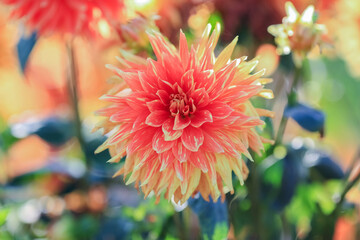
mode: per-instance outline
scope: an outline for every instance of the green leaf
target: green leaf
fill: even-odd
[[[2,208],[4,209],[0,209],[0,226],[4,225],[6,221],[6,219],[10,210],[11,209],[6,208]]]

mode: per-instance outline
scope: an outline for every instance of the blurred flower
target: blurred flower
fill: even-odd
[[[10,37],[11,33],[7,27],[6,23],[6,19],[2,16],[0,16],[0,69],[3,68],[8,68],[10,64],[8,63],[12,61],[8,61],[11,60],[12,60],[12,56],[11,49],[10,40],[12,40]]]
[[[168,37],[171,42],[175,43],[178,38],[178,32],[179,28],[185,29],[187,25],[188,20],[195,7],[210,1],[211,0],[158,0],[158,5],[160,6],[157,13],[161,18],[156,22],[161,32],[167,37]]]
[[[215,199],[229,191],[233,193],[232,178],[232,170],[236,174],[242,183],[249,171],[243,161],[243,155],[250,159],[249,147],[259,154],[263,147],[264,139],[257,134],[256,127],[264,124],[258,116],[271,116],[273,112],[254,108],[249,99],[256,95],[267,97],[272,97],[271,91],[262,89],[262,84],[269,80],[260,78],[265,71],[250,74],[258,62],[254,61],[245,62],[246,56],[231,61],[230,57],[237,42],[237,38],[215,58],[214,51],[220,32],[220,25],[217,24],[212,34],[210,23],[206,28],[198,45],[192,46],[190,52],[185,35],[181,31],[178,51],[159,33],[148,34],[157,60],[145,59],[123,52],[125,59],[119,59],[124,66],[124,71],[114,66],[107,66],[126,82],[120,81],[121,89],[112,95],[106,95],[101,99],[113,103],[109,107],[99,110],[98,114],[107,118],[97,126],[110,136],[97,151],[101,151],[108,148],[113,158],[108,162],[118,162],[126,155],[125,164],[114,176],[124,174],[127,178],[127,184],[134,182],[148,196],[153,190],[158,198],[162,193],[169,200],[174,196],[174,201],[183,203],[196,192],[200,192],[204,199],[209,200],[209,196]]]
[[[159,19],[157,15],[153,15],[149,17],[143,16],[145,15],[138,14],[138,16],[132,19],[127,23],[126,24],[122,24],[117,28],[119,33],[119,36],[126,42],[128,47],[132,49],[142,49],[146,48],[149,44],[149,40],[147,36],[146,31],[154,30],[158,30],[157,29],[155,22],[155,20]]]
[[[90,35],[96,32],[98,22],[101,22],[102,18],[110,20],[115,19],[122,5],[122,0],[1,0],[6,4],[13,7],[11,16],[16,19],[23,19],[25,23],[30,29],[39,31],[40,34],[51,34],[55,32],[63,34],[67,33],[74,34],[79,34]]]
[[[301,16],[297,11],[294,6],[291,2],[286,2],[285,7],[286,12],[287,16],[283,18],[282,24],[274,25],[269,26],[268,31],[275,37],[275,41],[278,46],[278,54],[289,54],[292,50],[294,58],[295,65],[301,65],[302,60],[306,54],[310,52],[314,46],[319,45],[321,46],[323,42],[322,42],[321,38],[326,31],[326,27],[320,24],[316,24],[314,18],[314,6],[311,5],[305,9]]]

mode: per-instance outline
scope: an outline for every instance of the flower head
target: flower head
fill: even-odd
[[[136,17],[130,20],[125,24],[121,24],[116,28],[120,36],[127,45],[129,47],[132,49],[139,50],[145,49],[149,44],[149,40],[146,34],[146,31],[157,30],[155,22],[158,18],[158,15],[152,15],[148,17],[143,15],[139,13]]]
[[[274,25],[269,26],[268,31],[275,37],[275,41],[278,46],[278,50],[279,54],[288,54],[292,51],[294,55],[295,64],[300,64],[304,56],[311,51],[313,47],[322,43],[321,39],[322,35],[326,32],[326,27],[320,24],[316,24],[314,20],[314,6],[311,5],[307,7],[301,15],[297,11],[294,6],[291,2],[286,2],[285,7],[286,12],[287,16],[283,18],[282,24]]]
[[[11,15],[16,19],[23,19],[26,25],[32,30],[36,30],[41,34],[50,34],[56,32],[63,34],[65,33],[76,34],[83,34],[88,35],[94,32],[94,22],[102,18],[107,19],[114,19],[122,5],[122,0],[2,0],[4,3],[13,7]]]
[[[270,90],[262,90],[262,83],[269,81],[260,78],[265,71],[250,74],[258,61],[245,62],[246,57],[230,60],[237,38],[215,58],[214,50],[221,30],[218,23],[211,35],[211,25],[207,26],[199,43],[189,51],[185,35],[180,32],[179,51],[160,34],[155,32],[148,35],[157,60],[150,59],[146,60],[124,52],[125,59],[119,58],[124,68],[122,70],[114,66],[109,66],[121,79],[121,83],[112,94],[105,95],[101,99],[113,103],[108,107],[97,112],[107,118],[97,126],[103,128],[110,136],[98,150],[109,149],[113,157],[109,162],[117,162],[126,155],[125,163],[115,176],[123,174],[127,179],[127,184],[135,182],[147,196],[153,190],[157,197],[163,194],[169,200],[174,196],[175,202],[185,202],[189,197],[198,192],[207,200],[210,196],[215,199],[229,191],[233,192],[232,179],[232,170],[242,182],[247,177],[248,169],[243,162],[244,156],[251,159],[248,147],[258,153],[263,149],[263,139],[258,134],[256,128],[264,124],[258,116],[265,115],[269,117],[272,113],[263,109],[254,108],[249,99],[256,95],[266,96],[271,94]]]

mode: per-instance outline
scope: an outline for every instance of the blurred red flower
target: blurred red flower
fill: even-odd
[[[96,20],[103,18],[110,20],[115,19],[123,5],[122,0],[2,0],[2,2],[12,7],[11,17],[15,19],[21,19],[25,21],[26,26],[33,30],[37,30],[40,34],[65,33],[86,35],[93,34],[95,29],[93,25]]]

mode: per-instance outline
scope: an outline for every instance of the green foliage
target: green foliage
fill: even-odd
[[[223,25],[224,26],[222,18],[220,13],[219,12],[215,12],[211,14],[208,20],[208,24],[209,22],[213,27],[218,23],[220,23],[221,27],[221,29],[224,29]]]
[[[226,223],[222,222],[223,223],[216,224],[215,227],[214,232],[212,238],[209,238],[208,235],[204,234],[204,239],[207,240],[212,240],[212,239],[216,240],[220,240],[227,239],[228,233],[228,227]]]
[[[0,209],[0,227],[5,224],[6,220],[7,217],[10,210],[9,208],[4,208]]]

